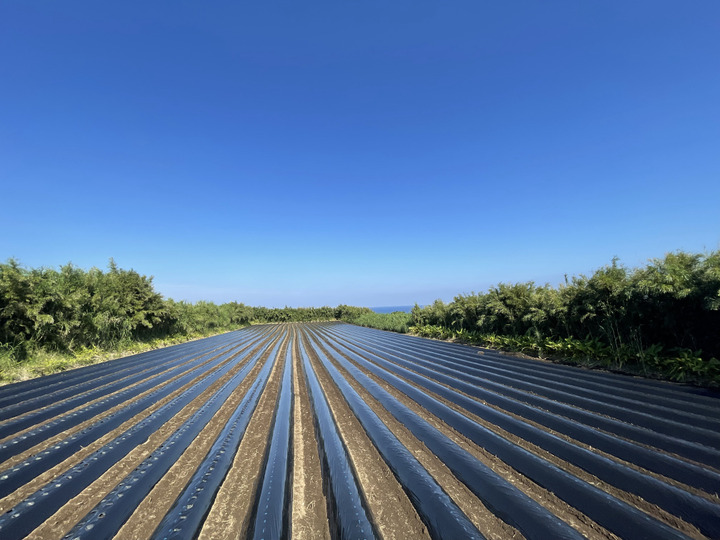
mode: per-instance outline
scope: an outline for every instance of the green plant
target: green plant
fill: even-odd
[[[403,333],[408,332],[410,323],[412,319],[411,314],[402,312],[396,312],[384,314],[371,312],[361,313],[354,317],[346,319],[346,321],[356,325]]]
[[[678,381],[685,381],[693,379],[716,379],[720,378],[720,361],[713,357],[707,360],[702,359],[702,351],[694,351],[683,349],[675,349],[672,357],[665,359],[662,363],[670,379]]]

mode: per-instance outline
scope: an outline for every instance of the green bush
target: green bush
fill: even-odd
[[[123,343],[150,338],[168,332],[175,322],[162,297],[153,290],[152,279],[132,271],[120,270],[111,259],[108,272],[93,269],[87,272],[68,264],[57,270],[44,268],[27,270],[11,259],[7,264],[0,264],[0,342],[13,351],[13,357],[20,361],[32,351],[40,349],[52,351],[71,351],[77,348],[89,346],[116,347]]]
[[[10,381],[67,369],[94,362],[124,352],[138,352],[171,343],[237,329],[253,322],[265,323],[347,319],[369,316],[373,312],[367,308],[342,305],[337,307],[279,308],[253,307],[234,302],[219,305],[209,302],[189,303],[163,299],[153,288],[152,279],[131,270],[120,269],[111,258],[107,271],[94,268],[87,271],[68,264],[57,269],[48,268],[28,269],[11,259],[0,265],[0,380]],[[392,329],[400,328],[393,318]]]
[[[459,295],[447,304],[439,300],[428,306],[413,308],[411,325],[432,338],[444,335],[438,328],[490,336],[490,344],[515,350],[577,358],[589,357],[609,367],[639,369],[643,371],[660,371],[677,380],[712,378],[717,368],[714,359],[720,356],[720,253],[716,251],[707,254],[671,253],[660,259],[651,260],[644,268],[626,269],[615,260],[588,276],[573,277],[558,287],[538,286],[533,283],[499,284],[480,294]],[[703,351],[672,356],[671,350]]]
[[[630,347],[624,347],[619,350],[614,350],[599,339],[578,339],[569,337],[558,340],[530,335],[521,336],[486,334],[464,330],[454,330],[437,325],[409,326],[408,332],[423,337],[456,341],[509,352],[520,352],[536,357],[553,359],[593,367],[601,367],[662,378],[682,382],[689,382],[715,386],[720,385],[720,359],[703,357],[702,352],[679,348],[667,350],[657,343],[639,352]]]
[[[345,321],[356,325],[403,333],[408,332],[409,325],[412,319],[411,313],[397,312],[384,314],[376,313],[369,310],[353,317],[346,318]]]

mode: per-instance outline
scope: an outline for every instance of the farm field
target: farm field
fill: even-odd
[[[720,397],[712,391],[517,358],[486,350],[338,323],[296,323],[258,326],[0,388],[0,538],[280,538],[649,538],[720,538]]]

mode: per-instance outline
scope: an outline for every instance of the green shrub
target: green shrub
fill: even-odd
[[[412,319],[411,313],[397,312],[384,314],[371,312],[365,312],[354,317],[346,319],[346,321],[356,325],[403,333],[408,332],[409,324]]]
[[[413,308],[411,325],[417,334],[428,337],[445,338],[445,329],[463,333],[461,339],[477,343],[484,341],[490,346],[539,355],[550,355],[579,360],[588,359],[609,367],[652,373],[662,372],[676,380],[713,379],[716,368],[712,359],[720,356],[720,250],[706,254],[670,253],[663,258],[651,260],[644,268],[626,269],[615,260],[588,276],[573,277],[558,287],[538,286],[533,283],[500,284],[483,293],[457,296],[448,304],[439,300],[428,306]],[[671,356],[670,350],[704,351]]]

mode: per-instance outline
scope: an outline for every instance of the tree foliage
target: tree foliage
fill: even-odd
[[[416,305],[410,314],[374,314],[370,309],[351,306],[294,308],[254,307],[235,302],[218,305],[210,302],[177,302],[164,298],[153,289],[152,278],[119,268],[111,258],[107,271],[94,268],[87,271],[68,264],[57,269],[47,268],[26,269],[12,258],[0,266],[0,354],[21,361],[35,350],[71,352],[85,348],[113,349],[134,342],[177,336],[196,336],[232,330],[254,322],[293,322],[323,320],[342,320],[373,327],[404,332],[411,325],[429,337],[475,337],[483,342],[531,352],[543,351],[571,357],[586,355],[606,360],[616,366],[635,363],[659,366],[679,380],[688,374],[720,371],[720,334],[720,251],[705,254],[671,253],[640,268],[628,269],[615,260],[588,276],[573,277],[557,288],[531,282],[510,284],[500,283],[483,293],[459,295],[449,304],[439,300],[422,308]]]
[[[132,270],[121,270],[111,259],[108,271],[104,272],[94,268],[87,272],[68,263],[59,270],[43,268],[29,270],[22,267],[13,259],[6,264],[0,264],[0,342],[11,348],[18,358],[25,357],[29,348],[38,347],[58,351],[72,350],[79,347],[96,346],[110,347],[132,340],[140,340],[168,333],[175,322],[162,296],[154,291],[151,279]]]
[[[344,320],[356,325],[403,333],[407,333],[412,321],[412,314],[399,311],[388,313],[376,313],[371,310],[367,309],[367,312],[359,313],[352,316],[347,316]]]
[[[202,301],[194,303],[165,299],[154,290],[151,278],[133,271],[120,269],[111,258],[107,272],[96,268],[86,271],[69,263],[58,270],[48,268],[26,269],[12,258],[0,266],[0,349],[10,353],[15,360],[22,360],[33,350],[68,352],[91,347],[110,349],[136,342],[182,335],[193,336],[232,330],[256,322],[290,322],[324,320],[347,320],[368,313],[369,309],[343,305],[337,307],[281,308],[253,307],[234,302],[219,305]]]
[[[643,268],[629,269],[614,260],[591,275],[575,277],[556,288],[547,285],[539,286],[532,282],[511,284],[502,283],[481,294],[459,295],[447,304],[439,300],[422,308],[416,305],[412,311],[412,324],[428,335],[462,331],[485,336],[504,336],[508,338],[528,338],[522,343],[575,343],[573,351],[581,351],[580,343],[594,343],[593,347],[613,360],[615,365],[644,360],[648,351],[654,351],[653,356],[659,351],[685,359],[683,363],[697,365],[704,357],[709,366],[713,357],[720,358],[720,251],[707,254],[671,253],[660,259],[653,259]]]

